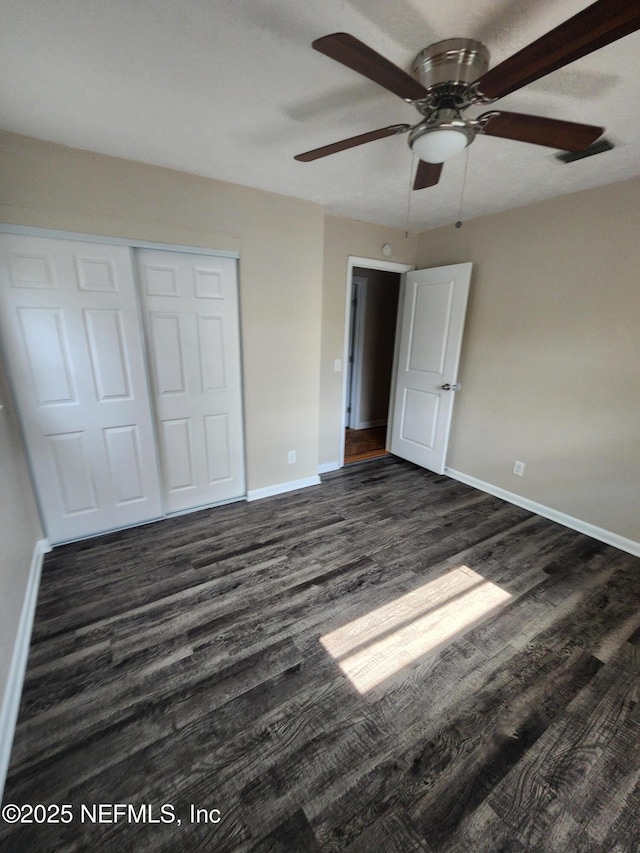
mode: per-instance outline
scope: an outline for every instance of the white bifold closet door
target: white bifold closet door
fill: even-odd
[[[235,259],[160,250],[136,250],[149,355],[167,511],[174,512],[237,498],[245,493],[237,271]]]
[[[156,518],[162,514],[161,494],[130,248],[126,247],[14,235],[0,235],[0,314],[3,343],[47,536],[56,543]]]
[[[245,487],[236,259],[58,239],[0,233],[0,333],[47,537],[55,544],[145,522],[172,512],[189,510],[244,496]],[[146,331],[144,335],[137,289],[140,293]]]

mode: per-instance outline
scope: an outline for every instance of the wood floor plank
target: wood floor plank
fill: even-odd
[[[418,720],[410,730],[400,723],[396,747],[381,766],[318,818],[316,830],[320,838],[330,840],[336,833],[352,835],[377,812],[384,811],[389,801],[407,809],[433,849],[439,849],[444,839],[454,832],[466,815],[472,812],[582,686],[590,680],[600,664],[581,653],[580,662],[551,656],[548,649],[537,648],[519,656],[508,680],[472,695],[460,696],[449,718],[426,707],[424,723]]]
[[[611,826],[608,834],[603,843],[603,849],[617,853],[629,853],[637,848],[640,837],[640,832],[638,824],[638,815],[640,811],[640,781],[638,781],[631,792],[626,796],[624,807],[618,814],[615,821]]]
[[[175,662],[170,662],[160,678],[153,672],[138,671],[137,667],[119,677],[118,672],[105,672],[105,685],[85,691],[81,690],[34,716],[18,722],[14,760],[18,766],[52,756],[69,741],[72,731],[75,740],[89,740],[103,728],[107,711],[107,724],[111,727],[138,715],[141,709],[162,705],[168,699],[175,700],[186,692],[192,692],[195,685],[205,682],[215,696],[215,685],[224,683],[226,689],[230,677],[251,667],[253,677],[259,680],[262,675],[260,669],[254,669],[256,662],[276,657],[276,669],[289,667],[301,659],[298,650],[288,640],[281,640],[272,646],[238,651],[232,659],[222,650],[216,655],[208,653]]]
[[[447,767],[440,773],[429,791],[412,806],[411,813],[417,823],[421,826],[430,845],[438,850],[456,830],[464,818],[482,804],[492,791],[537,741],[580,689],[596,674],[598,662],[592,659],[582,661],[582,668],[572,665],[570,672],[554,673],[555,678],[550,678],[551,673],[538,670],[539,676],[520,698],[514,697],[515,712],[496,716],[492,727],[493,733],[478,743],[479,737],[471,739],[478,744],[471,753],[466,755],[468,747],[458,749],[457,761],[451,769]],[[448,752],[456,747],[455,739],[452,745],[447,744]],[[521,708],[516,706],[521,697]]]
[[[209,851],[239,853],[296,850],[452,853],[636,853],[640,846],[640,559],[447,478],[390,456],[327,474],[321,486],[246,504],[240,502],[56,548],[45,560],[23,695],[3,803],[93,803],[172,804],[182,823],[126,821],[17,826],[0,823],[0,851]],[[189,820],[189,805],[220,810],[221,823]],[[356,675],[373,675],[365,685]]]
[[[542,844],[546,836],[557,832],[556,826],[568,815],[573,818],[583,816],[584,796],[593,795],[590,820],[595,826],[588,833],[595,843],[608,834],[611,821],[624,805],[626,794],[624,787],[613,787],[612,793],[619,801],[619,807],[610,811],[599,807],[598,793],[602,786],[598,770],[603,765],[618,766],[622,776],[631,756],[637,761],[634,751],[640,731],[636,714],[640,667],[632,673],[612,662],[602,667],[598,674],[570,707],[564,718],[558,721],[529,753],[517,769],[517,780],[506,780],[494,789],[488,799],[491,806],[523,843],[533,846]]]
[[[289,818],[284,821],[274,830],[258,842],[253,849],[255,853],[318,853],[320,848],[302,809],[299,809]]]
[[[370,851],[385,851],[385,853],[430,853],[430,849],[422,836],[411,823],[408,817],[403,812],[388,812],[369,826],[353,843],[344,848],[351,853],[370,853]]]
[[[485,802],[468,816],[450,836],[441,848],[442,853],[469,853],[473,851],[485,850],[494,853],[525,853],[528,849],[515,838],[504,823]]]

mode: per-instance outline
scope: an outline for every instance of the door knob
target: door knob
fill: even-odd
[[[442,390],[449,391],[449,390],[453,391],[457,391],[461,389],[461,384],[457,382],[456,383],[450,384],[451,383],[446,383],[441,386]]]

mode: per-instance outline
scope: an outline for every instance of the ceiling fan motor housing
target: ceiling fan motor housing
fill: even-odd
[[[477,131],[476,123],[464,117],[461,112],[475,100],[472,85],[489,67],[489,50],[481,43],[472,39],[455,38],[438,42],[426,48],[416,56],[411,69],[412,76],[427,89],[427,97],[413,104],[426,119],[411,130],[408,140],[409,145],[421,160],[433,163],[441,162],[472,142]]]
[[[450,87],[458,87],[465,92],[471,84],[477,80],[488,70],[490,55],[485,45],[475,39],[453,38],[438,42],[427,47],[416,56],[411,67],[411,74],[417,80],[430,92],[443,85]]]

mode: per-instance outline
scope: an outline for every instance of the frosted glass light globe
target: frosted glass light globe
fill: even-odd
[[[420,160],[430,163],[442,163],[464,150],[469,140],[467,134],[461,130],[442,128],[435,128],[414,139],[412,149]]]

